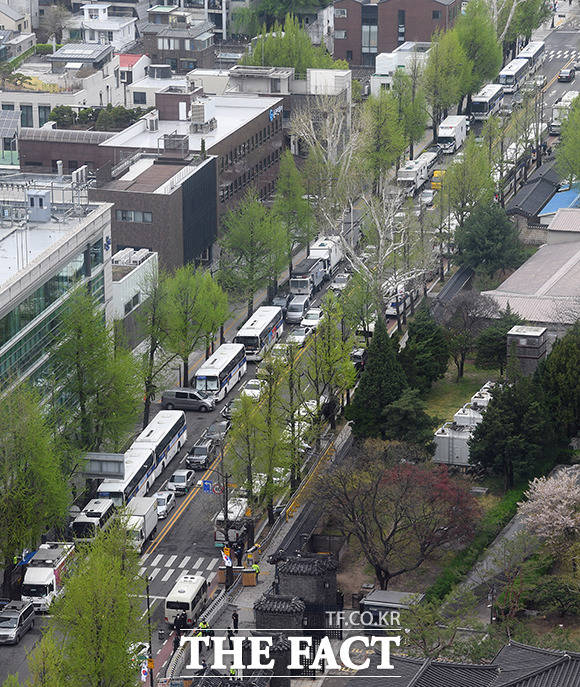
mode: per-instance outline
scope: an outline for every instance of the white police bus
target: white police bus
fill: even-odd
[[[283,332],[283,313],[281,308],[276,306],[263,306],[258,308],[240,329],[234,339],[235,343],[244,344],[247,359],[251,361],[260,361],[272,345],[279,339]]]
[[[499,111],[503,101],[504,91],[503,86],[496,84],[486,84],[477,94],[473,96],[471,104],[471,113],[474,120],[484,120]]]
[[[155,481],[156,475],[156,464],[154,451],[148,447],[136,448],[134,444],[125,454],[124,475],[123,479],[104,480],[98,487],[98,497],[104,499],[112,499],[116,507],[122,507],[130,502],[132,498],[139,496],[145,496]]]
[[[498,81],[503,87],[505,93],[513,93],[517,91],[528,76],[530,69],[529,60],[516,58],[507,65],[499,73]]]
[[[196,372],[192,380],[192,385],[195,389],[207,392],[216,398],[216,401],[221,401],[227,394],[240,380],[246,374],[247,366],[246,354],[244,345],[239,343],[222,344],[214,353]]]
[[[517,59],[524,59],[528,61],[529,69],[529,73],[533,74],[543,63],[545,58],[545,42],[541,41],[534,41],[536,42],[531,42],[523,48],[517,56]]]

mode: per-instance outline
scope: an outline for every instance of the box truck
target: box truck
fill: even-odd
[[[74,556],[74,543],[48,542],[41,545],[28,564],[25,574],[21,593],[22,600],[32,602],[36,612],[47,612],[52,602],[63,593],[65,573]]]
[[[311,245],[309,257],[313,259],[318,258],[323,261],[325,272],[325,278],[329,280],[336,271],[343,257],[343,251],[338,237],[322,237]]]
[[[467,136],[467,117],[463,115],[448,116],[439,126],[437,141],[442,150],[445,154],[453,154],[464,142]]]
[[[131,500],[127,506],[127,512],[128,516],[127,525],[127,529],[130,534],[132,543],[138,551],[142,550],[146,542],[155,531],[158,523],[157,500],[155,497],[136,497]]]

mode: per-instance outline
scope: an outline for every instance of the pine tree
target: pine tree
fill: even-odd
[[[424,306],[419,309],[409,325],[407,342],[404,348],[400,351],[399,359],[407,377],[410,386],[424,392],[430,389],[433,383],[444,375],[447,369],[449,358],[449,351],[448,346],[443,328],[435,322],[428,308]]]
[[[383,428],[383,412],[387,406],[400,397],[407,384],[405,374],[397,358],[395,347],[389,335],[382,318],[378,318],[375,327],[374,333],[368,351],[368,358],[352,403],[347,409],[345,414],[348,419],[353,421],[353,433],[358,437],[381,436]]]
[[[483,369],[498,369],[502,376],[507,364],[507,333],[514,326],[524,324],[522,318],[516,313],[512,312],[508,302],[506,310],[501,312],[499,320],[482,332],[479,336],[476,343],[476,365]]]

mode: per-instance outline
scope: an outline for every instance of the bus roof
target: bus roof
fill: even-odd
[[[184,415],[184,411],[161,410],[135,440],[133,446],[136,444],[157,444],[167,433]]]
[[[528,68],[528,64],[527,59],[516,58],[503,68],[499,73],[499,75],[513,75],[518,73],[523,70]]]
[[[233,357],[245,349],[243,344],[230,343],[228,344],[222,344],[208,360],[204,362],[202,366],[196,371],[195,376],[205,376],[217,374],[223,365]]]
[[[178,601],[192,598],[206,581],[204,577],[196,575],[189,575],[185,574],[179,579],[166,597],[166,601]]]
[[[99,486],[99,491],[103,486],[103,490],[110,491],[122,491],[127,483],[133,478],[140,468],[144,460],[152,454],[152,449],[148,447],[139,448],[132,445],[125,454],[124,478],[121,480],[117,479],[111,480],[105,479]]]
[[[545,49],[545,43],[542,41],[534,41],[536,42],[531,42],[522,49],[516,58],[528,59],[527,58],[533,57]]]
[[[497,94],[503,91],[503,86],[499,84],[487,84],[475,95],[472,97],[472,101],[487,100],[493,97]]]
[[[268,325],[275,316],[282,317],[282,311],[280,307],[276,306],[260,306],[253,314],[242,326],[239,330],[237,334],[246,336],[260,333],[266,325]]]

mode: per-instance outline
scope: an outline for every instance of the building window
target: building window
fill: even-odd
[[[152,212],[147,212],[128,210],[116,210],[116,221],[139,223],[152,223]]]
[[[346,18],[347,16],[347,9],[341,8],[336,8],[334,12],[335,19],[336,18]]]
[[[134,91],[133,94],[133,101],[135,105],[147,104],[146,103],[146,93],[144,92],[140,92]]]
[[[441,11],[439,10],[433,10],[432,15],[433,20],[440,20],[441,18]]]
[[[348,62],[352,62],[353,56],[352,50],[347,50],[346,53],[346,59]]]
[[[38,105],[39,119],[39,126],[43,126],[49,119],[49,115],[52,108],[48,105]]]
[[[335,30],[334,34],[334,38],[337,39],[346,39],[347,36],[346,31],[347,30]]]
[[[14,111],[14,104],[4,103],[2,105],[2,110],[5,110]]]
[[[33,127],[33,110],[32,105],[20,105],[21,117],[21,127]]]
[[[363,24],[362,27],[362,43],[361,45],[363,54],[366,53],[370,53],[377,54],[378,38],[378,26]]]

